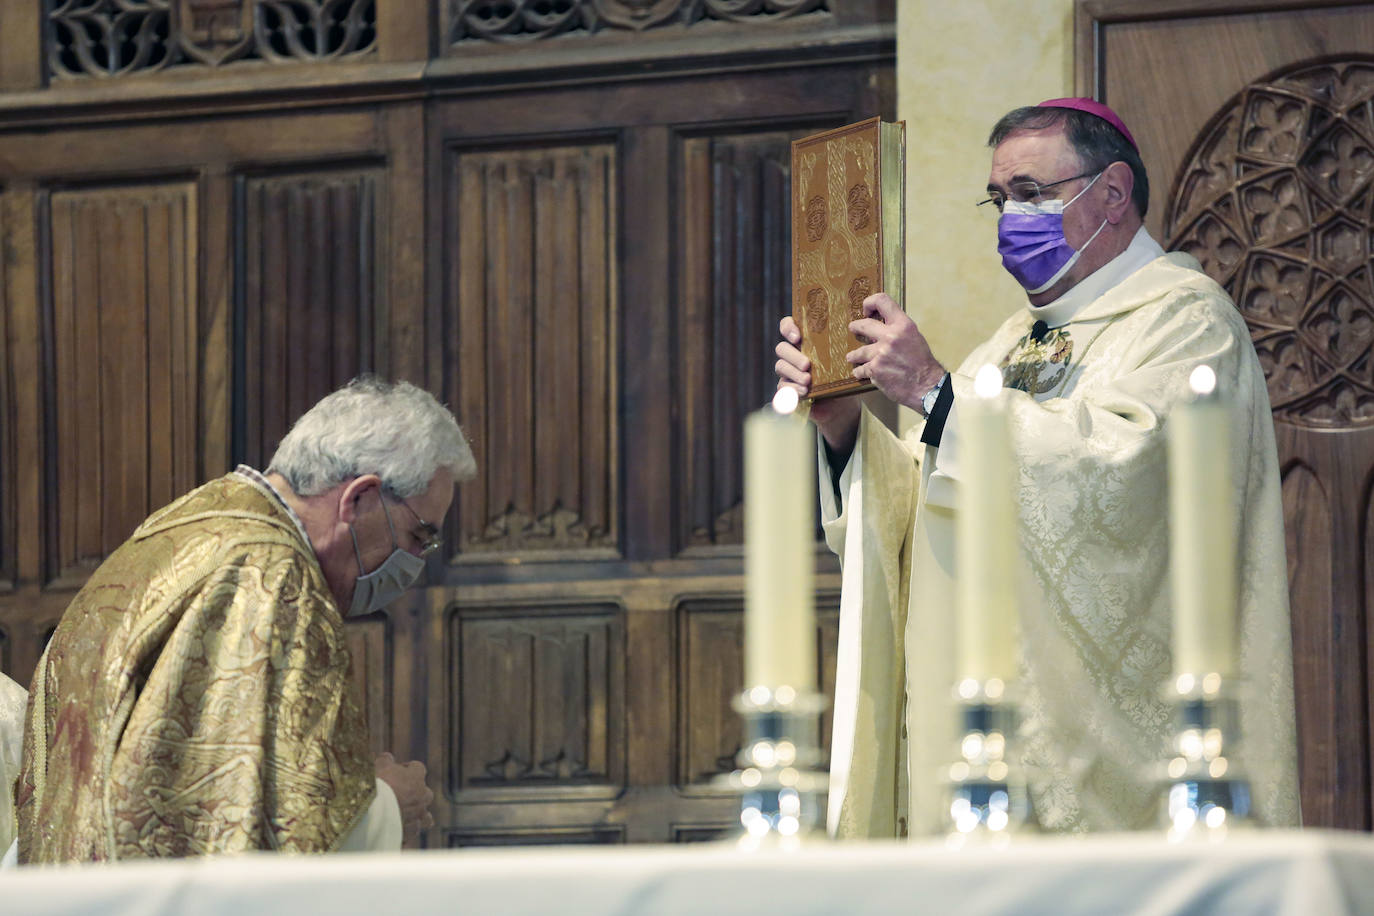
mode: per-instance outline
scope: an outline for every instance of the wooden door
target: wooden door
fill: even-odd
[[[1302,815],[1307,825],[1367,829],[1371,828],[1370,601],[1374,569],[1374,490],[1374,114],[1374,4],[1295,2],[1151,3],[1080,0],[1077,9],[1077,89],[1111,104],[1131,126],[1149,170],[1152,190],[1148,228],[1167,248],[1188,251],[1229,291],[1245,316],[1268,380],[1283,477],[1298,714]]]

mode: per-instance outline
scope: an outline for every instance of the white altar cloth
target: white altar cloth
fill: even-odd
[[[207,914],[404,914],[434,912],[488,914],[737,914],[741,916],[886,913],[1029,914],[1297,914],[1374,914],[1374,838],[1364,834],[1316,831],[1238,835],[1221,844],[1170,845],[1161,838],[1143,835],[1027,839],[1003,849],[949,850],[938,844],[822,844],[795,852],[741,853],[719,843],[664,847],[482,849],[388,854],[299,857],[261,856],[0,871],[0,914]]]

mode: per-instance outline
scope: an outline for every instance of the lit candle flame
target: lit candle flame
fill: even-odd
[[[991,398],[996,396],[1003,386],[1003,380],[1001,372],[995,365],[985,364],[977,371],[974,381],[974,393],[981,398]]]
[[[1192,372],[1189,379],[1189,383],[1192,391],[1201,396],[1209,395],[1215,390],[1217,382],[1216,374],[1210,366],[1204,365],[1199,365]]]
[[[772,407],[778,413],[784,415],[792,414],[797,409],[799,402],[799,396],[794,388],[784,385],[777,390],[772,400]]]

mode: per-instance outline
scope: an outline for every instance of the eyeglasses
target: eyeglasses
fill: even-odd
[[[1018,180],[1009,185],[1010,198],[1018,202],[1036,204],[1040,203],[1045,191],[1051,188],[1079,179],[1093,176],[1102,170],[1099,169],[1044,184],[1027,179]],[[993,190],[988,198],[977,202],[977,206],[992,204],[1000,214],[1008,197],[999,191]]]
[[[442,545],[443,541],[438,528],[434,525],[420,517],[415,511],[403,498],[397,501],[407,509],[418,524],[419,535],[412,531],[412,536],[420,544],[420,557],[429,556]]]

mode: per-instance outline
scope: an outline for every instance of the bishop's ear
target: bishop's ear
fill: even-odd
[[[350,525],[360,514],[370,510],[374,501],[381,497],[381,481],[379,475],[367,474],[352,479],[341,486],[338,495],[338,513],[340,521]]]
[[[1129,165],[1121,161],[1117,161],[1108,166],[1104,171],[1101,179],[1107,189],[1107,219],[1113,224],[1119,223],[1128,211],[1131,204],[1134,185],[1134,175]]]

